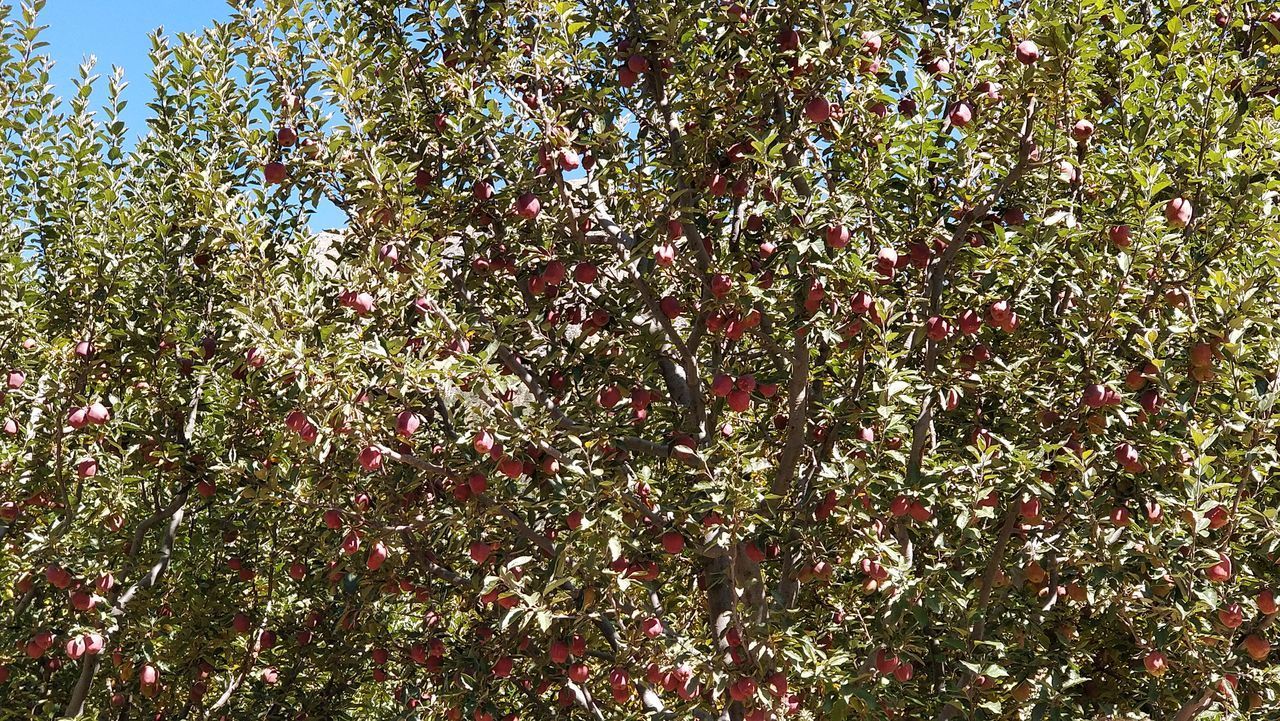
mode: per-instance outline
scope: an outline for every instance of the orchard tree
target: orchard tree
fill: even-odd
[[[119,122],[121,75],[95,105],[88,65],[70,101],[54,102],[38,40],[37,3],[0,22],[0,79],[6,92],[0,327],[7,375],[1,443],[0,719],[700,719],[704,720],[1270,718],[1280,706],[1280,671],[1269,662],[1280,588],[1280,436],[1280,144],[1280,15],[1261,2],[838,2],[239,1],[229,21],[196,36],[154,37],[151,121],[134,146]],[[346,219],[337,232],[310,233],[314,212],[326,206]]]

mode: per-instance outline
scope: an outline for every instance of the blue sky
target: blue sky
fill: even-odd
[[[148,33],[162,26],[166,34],[199,30],[230,15],[226,0],[48,0],[40,16],[41,24],[48,26],[42,38],[51,45],[46,49],[58,64],[53,75],[61,94],[66,94],[80,62],[89,55],[97,56],[99,73],[106,76],[114,64],[123,67],[130,85],[125,96],[130,102],[124,119],[135,134],[142,128],[151,94],[146,78],[150,68],[147,56],[149,48]],[[18,0],[4,0],[10,4],[17,4]]]
[[[56,62],[53,77],[59,96],[69,95],[79,64],[89,55],[97,57],[97,72],[106,77],[113,65],[123,67],[128,85],[124,94],[128,102],[123,118],[134,136],[143,131],[152,94],[147,75],[150,71],[148,34],[161,27],[166,35],[198,31],[231,15],[226,0],[48,0],[40,16],[40,24],[48,26],[41,38],[50,45],[45,50]],[[332,228],[343,224],[341,212],[331,206],[319,209],[311,224],[314,229]],[[20,0],[0,0],[6,4],[17,5]]]

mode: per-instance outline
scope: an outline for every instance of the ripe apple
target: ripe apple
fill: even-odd
[[[882,648],[877,650],[874,663],[877,671],[885,676],[891,674],[902,664],[897,656],[890,653],[887,649]]]
[[[71,592],[70,597],[70,603],[75,610],[83,612],[91,610],[96,606],[97,601],[91,593],[85,590],[76,590]]]
[[[819,124],[827,122],[831,116],[831,104],[825,97],[817,97],[808,101],[804,107],[804,114],[809,121],[815,124]]]
[[[340,547],[341,552],[345,555],[350,556],[355,554],[359,549],[361,542],[361,538],[359,533],[355,529],[351,529],[344,537]]]
[[[1213,347],[1208,343],[1201,342],[1193,345],[1190,350],[1189,357],[1191,365],[1197,367],[1207,367],[1211,365],[1213,361],[1214,355]]]
[[[971,121],[973,117],[973,108],[967,101],[962,101],[955,104],[951,109],[948,115],[948,120],[953,127],[962,128],[968,125]]]
[[[946,319],[939,316],[930,316],[926,322],[926,334],[929,339],[938,342],[942,341],[949,337],[952,331],[950,324]]]
[[[1254,660],[1259,662],[1263,661],[1269,656],[1270,650],[1270,643],[1261,635],[1256,633],[1246,636],[1241,645],[1247,654]]]
[[[1177,197],[1168,201],[1164,207],[1164,214],[1167,222],[1172,226],[1178,228],[1184,228],[1189,225],[1193,217],[1193,206],[1190,200],[1182,197]]]
[[[1031,496],[1020,501],[1019,512],[1023,519],[1031,523],[1035,523],[1039,521],[1041,514],[1041,500],[1036,496]]]
[[[548,654],[551,661],[556,664],[561,664],[566,663],[570,655],[570,649],[569,645],[559,640],[554,640],[550,643]]]
[[[1219,621],[1225,628],[1234,630],[1242,625],[1244,620],[1243,611],[1241,607],[1238,603],[1234,603],[1218,610],[1218,617]]]
[[[341,528],[343,523],[342,515],[341,511],[335,508],[332,508],[325,511],[323,518],[326,527],[332,530],[337,530]]]
[[[92,402],[84,414],[89,423],[97,425],[102,425],[111,419],[111,412],[101,403],[96,401]]]
[[[1167,660],[1164,654],[1158,651],[1150,651],[1144,658],[1144,666],[1148,674],[1158,678],[1163,676],[1168,670]]]
[[[479,564],[483,564],[490,556],[492,549],[490,545],[482,541],[475,541],[470,544],[469,550],[469,554],[474,563]]]
[[[1275,591],[1271,589],[1266,589],[1259,593],[1256,599],[1257,606],[1260,613],[1268,616],[1276,614],[1280,609],[1280,604],[1278,604]]]
[[[368,472],[374,472],[381,468],[383,461],[383,453],[382,449],[376,446],[371,445],[363,448],[359,455],[359,462],[362,468]]]
[[[67,589],[72,585],[73,579],[71,573],[56,564],[49,564],[45,570],[46,580],[53,586],[61,590]]]
[[[263,170],[264,174],[264,179],[267,184],[279,184],[284,182],[287,176],[287,169],[284,163],[277,161],[273,161],[265,165]]]
[[[1228,511],[1220,505],[1211,509],[1206,513],[1206,517],[1209,522],[1209,529],[1216,530],[1228,524],[1230,519]]]
[[[1132,234],[1130,226],[1124,224],[1118,225],[1110,226],[1107,231],[1109,241],[1117,247],[1122,248],[1130,247]]]
[[[369,552],[366,565],[369,570],[374,571],[378,570],[385,562],[389,555],[386,545],[381,541],[375,541],[372,545]]]
[[[1233,572],[1231,560],[1225,553],[1219,553],[1219,562],[1206,569],[1206,575],[1211,582],[1222,583],[1230,580]]]
[[[1136,467],[1139,462],[1139,454],[1137,448],[1126,442],[1122,442],[1115,447],[1114,452],[1115,457],[1118,463],[1126,468]]]
[[[677,252],[675,246],[668,242],[662,242],[657,247],[654,255],[655,263],[660,267],[669,267],[674,263]]]
[[[1123,506],[1118,506],[1113,509],[1110,515],[1110,520],[1112,524],[1119,527],[1123,527],[1128,525],[1130,521],[1130,514],[1128,509]]]
[[[575,267],[573,273],[574,280],[580,283],[589,285],[595,282],[599,275],[597,266],[589,262],[580,262]]]
[[[898,264],[899,258],[898,254],[894,248],[885,246],[881,248],[877,253],[876,264],[876,269],[880,275],[891,278]]]
[[[419,416],[412,411],[406,410],[401,412],[397,415],[396,422],[396,431],[399,436],[406,438],[413,436],[420,426],[421,420]]]
[[[521,477],[524,473],[524,462],[517,458],[508,456],[502,459],[499,463],[499,471],[508,477],[514,479]]]
[[[848,243],[850,239],[850,233],[847,227],[839,222],[828,226],[825,233],[825,241],[828,246],[835,249],[840,249],[845,247]]]
[[[1037,44],[1033,41],[1028,39],[1018,43],[1015,49],[1015,55],[1018,61],[1025,65],[1031,65],[1037,62],[1041,58],[1041,53]]]
[[[494,449],[496,440],[492,433],[487,430],[479,430],[473,437],[472,444],[475,451],[481,455],[487,455]]]
[[[1081,404],[1088,408],[1095,409],[1100,409],[1106,405],[1110,394],[1110,389],[1106,386],[1102,384],[1091,384],[1085,387],[1082,397]]]
[[[752,699],[755,695],[757,688],[757,684],[754,679],[747,677],[742,677],[733,683],[730,687],[730,695],[733,700],[741,702]]]
[[[537,196],[530,192],[525,192],[517,198],[514,208],[516,215],[523,219],[530,220],[536,219],[540,212],[541,208],[541,204]]]
[[[981,328],[983,321],[982,317],[976,310],[968,309],[961,312],[958,317],[958,321],[959,329],[963,335],[967,336],[976,334]]]
[[[641,629],[645,636],[649,638],[656,638],[664,633],[665,630],[663,625],[659,619],[655,617],[650,617],[645,619],[641,623]]]
[[[685,540],[683,536],[679,531],[669,530],[663,534],[661,541],[664,549],[668,554],[675,555],[680,554],[684,548],[685,544]]]

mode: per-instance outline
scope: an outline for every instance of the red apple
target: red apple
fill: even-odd
[[[599,274],[598,269],[594,264],[587,262],[581,262],[576,265],[573,272],[574,281],[588,285],[595,282]]]
[[[1158,651],[1150,651],[1144,658],[1144,665],[1148,674],[1157,678],[1163,676],[1168,670],[1167,660],[1164,654]]]
[[[1130,226],[1126,225],[1116,225],[1109,227],[1107,232],[1109,241],[1116,246],[1120,248],[1127,248],[1131,243],[1131,239],[1132,235]]]
[[[369,570],[376,571],[384,564],[388,557],[389,553],[385,544],[381,541],[375,541],[370,548],[366,565]]]
[[[541,208],[541,204],[537,196],[530,192],[525,192],[517,198],[514,209],[515,213],[520,217],[527,220],[535,219],[539,215]]]
[[[279,184],[285,181],[287,174],[287,169],[284,163],[276,161],[265,164],[263,171],[264,175],[264,179],[267,184]]]
[[[1234,630],[1242,625],[1244,620],[1243,611],[1239,604],[1234,603],[1218,610],[1218,617],[1219,621],[1225,628]]]
[[[1015,47],[1015,55],[1018,61],[1025,65],[1032,65],[1040,59],[1041,55],[1038,45],[1033,40],[1023,40]]]
[[[1177,197],[1168,201],[1164,208],[1164,214],[1166,219],[1169,224],[1177,228],[1184,228],[1189,225],[1193,217],[1193,207],[1191,201],[1182,197]]]
[[[655,617],[650,617],[645,619],[641,623],[641,629],[645,636],[649,638],[656,638],[664,633],[665,630],[663,625],[659,619]]]
[[[414,435],[420,426],[421,422],[420,417],[412,411],[406,410],[398,414],[396,420],[396,433],[402,437],[408,438]]]
[[[362,468],[368,472],[374,472],[381,468],[383,461],[383,452],[381,448],[372,445],[364,447],[359,455],[359,462]]]
[[[681,553],[685,545],[685,540],[683,536],[679,531],[671,530],[664,533],[662,537],[662,544],[665,551],[670,554],[675,555]]]
[[[847,227],[842,224],[837,223],[828,226],[825,233],[825,240],[827,245],[832,248],[838,249],[843,248],[848,244],[850,237],[850,233]]]
[[[831,116],[831,105],[828,100],[822,97],[817,97],[808,101],[804,107],[804,113],[807,119],[811,122],[817,124],[825,123]]]
[[[1272,589],[1266,589],[1259,593],[1256,599],[1257,606],[1260,613],[1268,616],[1276,614],[1280,609],[1280,605],[1277,601],[1276,594]]]
[[[1219,562],[1206,569],[1206,575],[1211,582],[1222,583],[1230,580],[1233,573],[1232,563],[1229,557],[1225,554],[1219,553]]]
[[[1270,644],[1264,637],[1256,633],[1246,636],[1241,645],[1247,654],[1254,660],[1259,662],[1263,661],[1269,656],[1270,650]]]
[[[962,101],[953,106],[949,112],[948,119],[951,125],[958,128],[962,128],[968,125],[971,121],[973,117],[973,108],[968,102]]]
[[[487,430],[480,430],[474,435],[472,443],[474,450],[481,455],[487,455],[493,450],[496,441],[492,433]]]

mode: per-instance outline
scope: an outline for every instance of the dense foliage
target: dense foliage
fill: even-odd
[[[90,66],[68,101],[54,100],[34,4],[0,22],[1,165],[0,356],[8,385],[0,409],[0,719],[76,717],[99,719],[915,719],[1272,718],[1280,706],[1280,674],[1270,660],[1278,589],[1280,431],[1280,106],[1280,15],[1253,1],[1224,8],[1193,0],[754,2],[239,0],[231,19],[197,36],[155,37],[150,127],[134,144],[119,121],[121,74],[99,98]],[[348,220],[340,232],[311,234],[308,221],[319,206],[337,206]]]

